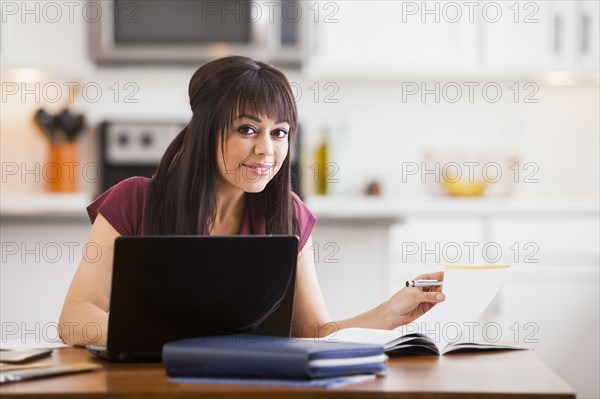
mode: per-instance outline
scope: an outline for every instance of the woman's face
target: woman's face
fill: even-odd
[[[222,147],[219,139],[217,150],[218,168],[222,178],[230,185],[245,192],[255,193],[263,191],[267,184],[279,171],[287,155],[289,143],[288,136],[290,125],[285,121],[277,121],[269,118],[264,115],[253,115],[247,113],[235,116],[233,123],[225,133],[225,142]],[[221,149],[225,151],[221,155]]]

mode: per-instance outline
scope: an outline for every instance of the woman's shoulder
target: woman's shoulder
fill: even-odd
[[[145,199],[151,180],[150,178],[139,176],[134,176],[123,180],[108,189],[97,198],[109,198],[113,201],[125,201],[129,202],[133,199],[141,200],[143,198]]]
[[[123,191],[140,190],[147,190],[148,187],[152,179],[146,177],[140,176],[135,176],[124,179],[107,190]]]
[[[309,211],[310,212],[309,208],[308,207],[302,200],[298,195],[298,194],[292,191],[291,194],[291,198],[295,208],[303,210],[305,209]]]
[[[300,198],[296,193],[292,192],[291,195],[294,206],[295,214],[298,224],[300,232],[300,249],[302,249],[307,241],[311,234],[313,229],[317,222],[317,218],[312,212],[309,208]]]
[[[148,189],[151,179],[139,176],[136,176],[125,179],[111,187],[104,192],[86,208],[91,222],[93,223],[100,212],[118,232],[123,235],[136,235],[141,233],[141,228],[143,216],[145,212],[145,206]]]

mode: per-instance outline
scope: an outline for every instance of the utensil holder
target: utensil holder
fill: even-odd
[[[47,191],[57,193],[74,192],[78,191],[79,185],[78,177],[79,163],[79,156],[77,142],[73,141],[62,141],[58,142],[50,143],[48,155],[48,161],[44,168],[43,176],[46,183],[46,187]]]

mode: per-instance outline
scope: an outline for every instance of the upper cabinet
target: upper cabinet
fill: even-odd
[[[520,76],[560,71],[578,74],[599,74],[599,2],[582,0],[550,1],[502,1],[469,2],[441,1],[429,2],[397,1],[383,1],[313,2],[310,8],[310,34],[304,68],[308,73],[359,76],[453,75],[494,74]]]
[[[579,7],[577,11],[577,28],[579,31],[579,45],[577,52],[579,59],[579,66],[581,71],[585,73],[594,73],[598,74],[600,69],[600,1],[594,0],[590,1],[578,1]]]
[[[449,21],[463,19],[461,7],[448,8],[445,2],[433,2],[377,1],[355,1],[333,2],[323,1],[312,3],[311,12],[312,22],[306,66],[307,72],[322,73],[335,72],[355,75],[366,74],[389,74],[419,72],[437,72],[452,73],[476,67],[476,24]]]
[[[502,15],[495,23],[484,22],[482,28],[482,66],[485,71],[501,72],[533,73],[562,71],[578,73],[598,73],[598,12],[598,1],[558,1],[513,1],[491,2]]]

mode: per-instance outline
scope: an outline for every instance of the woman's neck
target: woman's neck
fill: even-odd
[[[235,188],[226,189],[222,187],[219,187],[216,192],[216,211],[214,223],[209,229],[211,233],[217,232],[220,234],[224,232],[234,234],[238,232],[241,225],[246,203],[246,197],[244,192]]]

